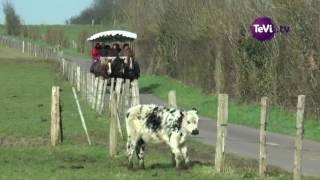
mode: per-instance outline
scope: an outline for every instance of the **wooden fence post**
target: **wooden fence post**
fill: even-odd
[[[168,97],[168,103],[169,107],[173,108],[177,108],[176,97],[176,91],[175,90],[171,90],[170,92],[169,90]]]
[[[90,83],[91,75],[92,74],[88,73],[85,75],[87,76],[86,81],[86,95],[87,103],[90,104],[90,86],[91,88]]]
[[[66,73],[65,70],[66,72],[65,65],[65,60],[66,59],[62,58],[62,74],[64,78]]]
[[[117,123],[117,111],[116,109],[117,105],[116,98],[116,94],[112,92],[111,99],[110,107],[111,111],[110,129],[109,142],[109,149],[110,155],[111,157],[115,157],[117,154],[117,128],[118,130]]]
[[[74,64],[70,62],[70,81],[71,85],[74,85]]]
[[[228,111],[228,95],[226,94],[219,94],[218,100],[218,104],[217,123],[217,139],[216,143],[215,162],[215,168],[217,172],[221,172],[223,169],[224,163],[225,145],[225,141],[227,134]]]
[[[116,81],[115,93],[113,94],[116,94],[116,103],[117,121],[118,129],[122,139],[124,138],[123,135],[121,125],[119,114],[119,108],[120,110],[119,104],[121,100],[120,97],[121,97],[121,93],[123,80],[122,78],[117,78]]]
[[[95,77],[92,73],[91,75],[90,82],[90,103],[91,107],[92,107],[94,99],[94,91]]]
[[[80,75],[81,69],[80,71],[80,66],[77,66],[76,69],[76,82],[77,92],[80,92],[80,82],[81,80]]]
[[[51,136],[51,145],[54,146],[55,146],[61,143],[62,141],[62,125],[60,111],[60,88],[56,86],[53,86],[52,89],[52,95],[51,114]]]
[[[73,64],[73,80],[72,85],[76,87],[77,87],[77,79],[78,81],[77,74],[77,66],[74,62]]]
[[[126,79],[123,86],[123,91],[122,95],[123,99],[123,114],[125,114],[129,107],[130,103],[130,79]]]
[[[266,151],[266,135],[268,116],[268,98],[266,97],[262,97],[261,100],[261,104],[260,123],[260,144],[259,163],[259,174],[260,176],[264,176],[266,172],[267,168]]]
[[[95,106],[96,112],[99,112],[100,110],[101,103],[103,94],[104,81],[103,77],[99,77],[99,81],[97,91],[96,105]]]
[[[302,149],[302,145],[304,130],[304,118],[305,100],[305,95],[299,95],[298,98],[297,108],[296,127],[297,131],[296,132],[295,151],[294,156],[293,180],[300,180],[301,178],[301,169],[302,169],[301,165],[302,153],[301,155]]]
[[[96,107],[97,95],[97,91],[99,82],[99,78],[97,76],[94,80],[93,95],[92,108],[94,111]]]
[[[22,41],[22,53],[25,53],[25,41]]]
[[[84,71],[81,71],[80,74],[80,78],[81,76],[80,81],[81,79],[80,84],[80,92],[83,99],[85,99],[86,95],[86,85],[85,87],[86,81],[86,75]]]
[[[131,93],[132,97],[132,101],[131,104],[132,102],[131,106],[134,106],[140,104],[139,88],[138,81],[139,80],[135,80],[133,81],[132,82]]]
[[[122,88],[123,80],[122,78],[116,78],[116,83],[115,90],[117,97],[117,106],[119,109],[119,104],[121,100],[120,97],[121,99],[121,92]]]
[[[111,104],[113,93],[114,95],[114,91],[115,85],[114,87],[115,79],[116,78],[111,78],[110,92],[109,101],[109,109],[111,112],[111,108],[112,104]]]
[[[35,44],[34,49],[34,56],[37,57],[37,46]]]
[[[103,112],[105,104],[105,100],[107,87],[108,80],[106,80],[108,79],[104,80],[102,94],[101,100],[100,104],[99,111],[98,111],[100,115],[102,112]]]
[[[69,82],[70,80],[70,62],[69,61],[65,61],[66,63],[66,78]]]

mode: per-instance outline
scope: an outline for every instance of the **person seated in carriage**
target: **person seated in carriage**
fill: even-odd
[[[112,46],[112,48],[110,56],[114,56],[114,57],[118,56],[121,51],[120,45],[118,43],[114,43]]]
[[[104,65],[108,63],[108,61],[107,57],[111,56],[110,55],[111,49],[112,48],[108,45],[103,44],[101,49],[100,52],[100,58],[101,64],[105,64]]]
[[[96,43],[95,46],[91,51],[91,53],[93,61],[99,61],[100,57],[100,53],[101,47],[99,43]]]
[[[128,43],[125,43],[123,46],[122,50],[119,54],[120,57],[127,57],[132,56],[134,59],[134,53],[131,48],[130,48]]]
[[[97,57],[95,56],[94,60],[90,68],[90,72],[94,74],[96,77],[100,77],[101,76],[108,79],[111,73],[111,61],[109,61],[107,57],[109,56],[110,52],[111,49],[109,45],[105,45],[103,42],[100,46],[100,44],[95,47],[92,54],[94,54],[96,49],[99,49]]]
[[[90,72],[93,73],[95,72],[97,65],[97,63],[100,59],[100,55],[101,47],[99,43],[96,43],[94,47],[91,51],[92,59],[92,63],[90,67]]]

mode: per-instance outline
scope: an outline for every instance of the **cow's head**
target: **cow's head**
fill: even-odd
[[[189,134],[193,135],[197,135],[199,134],[198,123],[199,119],[198,115],[198,111],[194,108],[192,110],[186,111],[184,113],[183,123],[183,127],[187,132]]]

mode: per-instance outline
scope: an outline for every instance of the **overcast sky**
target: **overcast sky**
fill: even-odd
[[[2,3],[8,1],[14,4],[16,12],[21,18],[25,24],[64,24],[65,20],[72,16],[79,14],[83,9],[89,6],[92,2],[92,0],[1,0],[0,23],[4,25],[4,17]]]

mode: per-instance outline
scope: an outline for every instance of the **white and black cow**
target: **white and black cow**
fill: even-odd
[[[187,135],[195,135],[199,134],[198,125],[198,121],[199,119],[197,110],[193,109],[189,111],[183,111],[173,108],[169,108],[152,104],[150,105],[138,105],[130,108],[126,114],[126,126],[128,138],[127,140],[128,168],[133,168],[133,163],[132,159],[135,151],[139,160],[139,164],[140,168],[144,168],[144,150],[145,144],[149,142],[154,143],[164,143],[168,144],[172,152],[173,164],[175,164],[176,168],[180,168],[183,162],[187,165],[189,161],[187,153],[187,148],[185,143]]]

